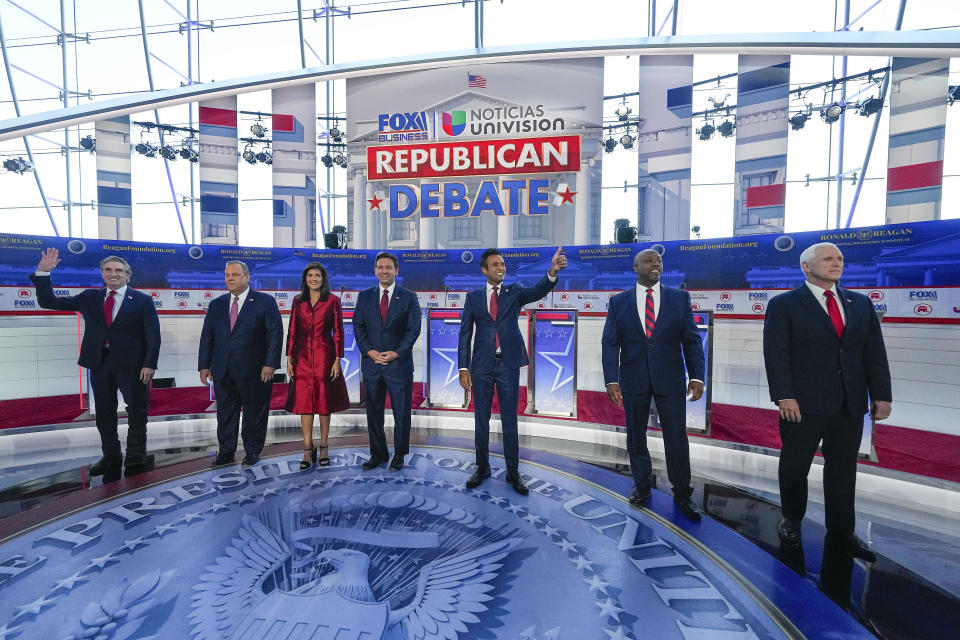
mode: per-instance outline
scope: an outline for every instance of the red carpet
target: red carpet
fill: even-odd
[[[880,424],[873,435],[878,461],[862,463],[889,469],[960,482],[960,458],[955,452],[960,451],[960,437]],[[711,432],[709,438],[776,449],[780,447],[777,413],[774,409],[760,409],[713,403]],[[9,428],[67,423],[74,421],[85,413],[85,397],[72,395],[0,401],[0,428]],[[152,394],[150,416],[205,413],[211,402],[208,389],[200,387],[155,389]],[[609,402],[605,392],[578,391],[578,417],[575,421],[623,426],[623,411]],[[275,384],[270,408],[277,410],[284,409],[287,392],[287,384]],[[413,407],[419,407],[423,401],[423,386],[417,382],[414,386]],[[526,387],[520,389],[520,412],[525,411],[527,402]],[[495,398],[493,411],[499,411]],[[472,402],[469,408],[464,412],[472,412]]]

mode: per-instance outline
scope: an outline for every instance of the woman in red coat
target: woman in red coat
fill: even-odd
[[[344,354],[343,315],[339,298],[331,294],[327,272],[321,264],[315,262],[307,265],[301,276],[301,294],[295,297],[290,316],[287,341],[287,370],[290,380],[286,411],[301,414],[301,424],[304,441],[304,456],[299,468],[308,469],[313,462],[323,466],[329,465],[328,442],[330,414],[349,408],[348,391],[342,374],[340,360]],[[313,414],[318,414],[321,435],[319,457],[313,442]]]

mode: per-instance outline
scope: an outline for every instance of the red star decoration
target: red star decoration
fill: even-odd
[[[374,194],[373,198],[367,200],[370,204],[370,210],[376,209],[380,209],[382,203],[385,199],[378,198],[376,194]]]
[[[567,203],[574,204],[574,197],[577,192],[570,190],[568,186],[566,192],[558,192],[558,194],[562,199],[561,205]]]

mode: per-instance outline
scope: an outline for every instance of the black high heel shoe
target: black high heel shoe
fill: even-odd
[[[310,448],[304,448],[303,451],[307,451],[311,452],[309,460],[302,460],[299,465],[300,470],[304,470],[308,469],[313,465],[317,464],[317,449],[312,447]]]
[[[325,454],[319,457],[318,466],[325,467],[330,465],[330,459],[328,453],[329,446],[325,444],[323,444],[318,447],[319,450],[323,450],[324,453]]]

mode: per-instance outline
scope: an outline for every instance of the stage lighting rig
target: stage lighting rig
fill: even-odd
[[[272,165],[273,158],[271,149],[268,147],[262,150],[256,154],[256,161],[264,164]]]
[[[632,112],[632,108],[626,103],[622,103],[616,108],[615,113],[620,121],[625,122],[628,120],[629,116]]]
[[[136,152],[146,157],[151,158],[156,157],[157,152],[157,148],[149,142],[139,142],[135,147]]]
[[[167,160],[171,161],[175,161],[178,157],[178,150],[169,144],[165,144],[159,148],[159,152],[160,156]]]
[[[252,125],[251,124],[250,130],[253,135],[258,138],[264,138],[267,132],[267,128],[263,126],[262,122],[259,120]]]
[[[603,143],[605,152],[610,153],[615,150],[617,145],[617,141],[611,136],[606,139]]]
[[[712,123],[707,122],[699,129],[697,131],[698,136],[701,141],[705,141],[711,139],[716,131],[716,127]]]
[[[252,165],[256,164],[257,160],[255,150],[254,152],[252,144],[248,143],[244,149],[242,153],[242,159],[248,163]]]
[[[335,123],[334,125],[328,132],[330,139],[334,142],[341,143],[343,138],[343,133]]]
[[[839,102],[835,102],[822,108],[821,109],[820,114],[825,123],[831,124],[839,120],[845,108],[844,104]]]
[[[726,120],[717,127],[717,131],[725,138],[733,136],[736,126],[730,119]]]
[[[792,130],[797,131],[803,129],[807,121],[810,117],[810,114],[807,112],[798,112],[789,118],[789,122]]]
[[[883,100],[876,97],[869,97],[858,105],[858,113],[862,116],[868,117],[869,116],[879,112],[882,108],[883,104]]]
[[[3,167],[9,172],[16,173],[21,175],[26,172],[30,172],[34,170],[34,168],[32,164],[21,157],[9,158],[3,161]]]
[[[95,138],[91,135],[87,135],[79,141],[80,146],[85,150],[90,151],[92,154],[96,149],[96,142]]]
[[[346,156],[342,153],[338,152],[333,159],[334,164],[342,168],[346,168],[348,163]]]
[[[191,140],[185,141],[179,152],[180,157],[191,162],[199,162],[199,154],[197,150],[193,148],[192,138]]]
[[[636,138],[627,130],[620,138],[620,143],[624,149],[632,149]]]
[[[329,168],[333,166],[333,157],[328,153],[321,156],[321,162],[323,163],[324,167]]]

